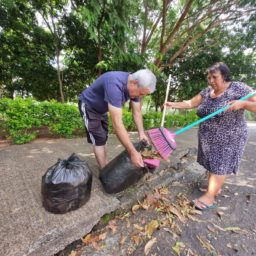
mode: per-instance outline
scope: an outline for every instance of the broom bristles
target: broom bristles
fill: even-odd
[[[176,149],[176,143],[174,139],[174,137],[175,135],[166,129],[162,127],[158,128],[156,128],[154,129],[148,130],[148,134],[155,148],[161,156],[163,159],[167,160],[172,152]]]

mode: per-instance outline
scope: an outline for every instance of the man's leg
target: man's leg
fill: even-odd
[[[106,149],[106,145],[100,146],[93,145],[93,150],[97,161],[101,169],[102,169],[106,166],[107,162]]]

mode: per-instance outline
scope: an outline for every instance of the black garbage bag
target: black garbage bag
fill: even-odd
[[[43,205],[47,211],[54,213],[65,213],[69,211],[75,210],[83,205],[89,200],[91,192],[92,179],[92,175],[91,171],[86,163],[73,153],[67,160],[63,160],[59,159],[57,163],[48,169],[42,178],[42,184],[41,189],[42,195]]]
[[[107,193],[111,194],[120,192],[134,184],[143,177],[145,173],[150,170],[146,167],[139,168],[134,166],[131,161],[130,157],[127,151],[125,150],[112,160],[101,170],[100,175],[100,179],[104,188]],[[143,142],[139,142],[134,144],[137,151],[141,151],[148,145]],[[150,169],[152,172],[155,168]]]

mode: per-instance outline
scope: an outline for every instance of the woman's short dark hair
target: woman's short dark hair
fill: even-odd
[[[219,63],[216,63],[209,68],[207,69],[208,73],[215,73],[216,71],[220,71],[221,74],[226,82],[232,81],[231,80],[231,74],[230,70],[226,64],[222,62],[217,62]]]

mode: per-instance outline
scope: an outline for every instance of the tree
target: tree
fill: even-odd
[[[64,17],[68,15],[68,0],[43,1],[39,0],[32,0],[31,3],[34,8],[36,12],[38,12],[43,20],[49,31],[52,37],[52,43],[54,47],[55,51],[56,60],[57,68],[57,74],[59,85],[59,89],[61,101],[64,102],[63,85],[63,79],[60,62],[61,51],[63,50],[64,46],[63,46],[65,38],[64,37],[64,28],[63,21]]]

